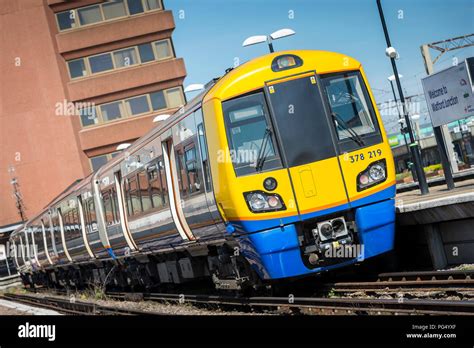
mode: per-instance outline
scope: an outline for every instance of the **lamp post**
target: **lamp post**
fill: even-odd
[[[392,75],[387,78],[389,80],[391,87],[398,114],[400,127],[400,130],[403,136],[406,147],[407,155],[411,161],[411,157],[406,134],[406,129],[405,129],[402,115],[398,106],[398,101],[393,84],[394,79],[395,81],[395,77],[396,76]],[[413,178],[416,178],[416,174],[410,162],[410,170],[411,168]],[[403,75],[399,74],[399,78],[403,78]]]
[[[266,42],[268,45],[270,53],[274,53],[273,41],[281,38],[290,36],[296,34],[294,33],[296,32],[291,29],[285,28],[287,29],[281,29],[276,31],[269,35],[258,35],[249,37],[243,42],[242,46],[244,47],[260,43]]]
[[[390,59],[398,91],[402,105],[406,125],[410,140],[409,146],[411,151],[412,156],[421,194],[425,195],[429,193],[428,185],[426,179],[423,169],[422,161],[418,145],[414,137],[406,105],[405,100],[400,81],[395,59],[397,55],[396,49],[392,47],[383,12],[380,0],[377,0],[377,5],[382,25],[387,46],[386,54]]]

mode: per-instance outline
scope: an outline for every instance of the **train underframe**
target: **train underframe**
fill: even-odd
[[[265,290],[276,282],[316,274],[363,261],[368,258],[394,250],[395,213],[393,200],[389,199],[353,209],[341,211],[283,226],[245,235],[232,236],[220,245],[204,245],[196,248],[162,254],[136,254],[122,259],[96,260],[92,262],[52,267],[22,275],[24,283],[32,287],[36,285],[82,289],[90,287],[101,287],[105,289],[140,290],[166,290],[186,287],[197,281],[206,282],[212,288],[242,292],[249,290]]]

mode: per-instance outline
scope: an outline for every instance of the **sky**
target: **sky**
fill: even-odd
[[[339,52],[359,60],[364,68],[377,103],[382,103],[394,98],[387,77],[393,74],[390,61],[385,55],[386,44],[375,0],[175,0],[164,0],[165,8],[172,10],[176,25],[173,40],[177,57],[184,57],[187,73],[185,86],[194,83],[204,83],[223,74],[226,68],[232,67],[237,59],[241,63],[267,53],[269,48],[264,44],[242,47],[242,43],[248,36],[269,34],[281,28],[292,28],[297,35],[274,41],[275,50],[300,49],[315,49]],[[401,56],[397,62],[399,73],[403,75],[402,84],[405,95],[414,95],[423,93],[420,79],[426,75],[419,45],[474,33],[474,0],[381,0],[392,43]],[[460,62],[470,56],[474,56],[474,46],[445,53],[434,66],[436,72],[452,65],[454,57]],[[431,51],[433,60],[437,51]]]

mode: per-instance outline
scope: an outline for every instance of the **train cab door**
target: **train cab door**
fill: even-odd
[[[280,147],[281,154],[291,180],[300,216],[309,218],[327,214],[348,207],[348,199],[333,137],[319,85],[319,80],[315,72],[309,72],[267,82],[265,89],[276,134]]]
[[[178,175],[175,154],[172,137],[170,137],[163,141],[162,142],[162,146],[163,158],[165,170],[166,182],[168,189],[168,196],[172,216],[178,232],[184,241],[195,241],[196,239],[189,226],[186,220],[182,207],[178,179]]]

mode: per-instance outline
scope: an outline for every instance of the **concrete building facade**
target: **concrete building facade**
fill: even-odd
[[[29,218],[73,182],[85,176],[111,158],[119,144],[133,141],[156,125],[152,121],[156,115],[172,113],[186,102],[182,86],[186,73],[183,59],[176,57],[171,36],[175,26],[172,13],[164,8],[161,0],[118,0],[110,1],[88,0],[0,0],[0,22],[1,36],[0,75],[2,79],[0,86],[0,227],[10,226],[21,221],[20,210]]]

